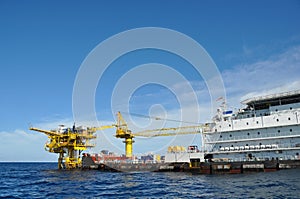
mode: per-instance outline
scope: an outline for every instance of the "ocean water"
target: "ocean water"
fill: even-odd
[[[88,170],[82,171],[78,170],[74,171],[58,170],[56,163],[0,163],[0,197],[3,198],[300,198],[300,169],[281,170],[281,171],[265,173],[264,172],[243,174],[203,175],[194,175],[187,173],[153,173],[149,172],[131,173],[113,173]]]

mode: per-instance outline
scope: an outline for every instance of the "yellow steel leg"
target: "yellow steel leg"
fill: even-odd
[[[63,153],[62,151],[59,155],[58,162],[58,168],[61,169],[64,167],[62,166],[63,160]]]

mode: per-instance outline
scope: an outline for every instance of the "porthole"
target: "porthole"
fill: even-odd
[[[289,120],[291,120],[290,116],[288,119]]]
[[[248,144],[245,145],[248,146]]]
[[[294,108],[290,107],[290,111],[291,110]]]
[[[221,146],[218,147],[221,148]]]
[[[297,156],[299,156],[299,153],[296,153]]]
[[[222,135],[220,135],[220,138],[222,138]]]
[[[260,132],[257,132],[258,135],[260,135]]]
[[[290,132],[292,132],[292,129],[290,129]]]
[[[231,137],[232,137],[231,133],[230,136]]]
[[[277,112],[278,110],[279,109],[274,110]]]
[[[277,122],[279,122],[279,119],[276,119]]]
[[[280,133],[280,130],[278,130],[278,133]]]
[[[231,124],[229,124],[229,127],[231,127]]]
[[[247,125],[249,125],[248,121],[246,124]]]
[[[251,133],[247,133],[248,137],[250,134]]]
[[[259,124],[258,120],[257,122],[256,120],[256,124]]]

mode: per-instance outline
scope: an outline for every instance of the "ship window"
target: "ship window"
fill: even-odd
[[[288,119],[289,120],[291,120],[290,116]]]
[[[247,115],[248,118],[251,116]]]
[[[256,133],[259,135],[260,135],[260,132]]]
[[[246,124],[247,125],[249,125],[248,121]]]
[[[292,129],[290,129],[290,132],[292,132]]]
[[[297,157],[299,154],[300,153],[296,153]]]
[[[260,122],[256,121],[257,124]]]
[[[277,122],[279,122],[279,119],[276,119]]]
[[[231,133],[230,136],[231,137],[232,137]]]
[[[248,137],[250,134],[251,133],[247,133]]]
[[[230,146],[233,147],[233,145]]]
[[[260,113],[260,116],[262,116],[262,113]]]
[[[290,110],[292,110],[292,107],[290,107]]]
[[[278,110],[279,109],[274,110],[277,112]]]
[[[253,158],[252,154],[248,154],[248,158],[251,159]]]
[[[252,114],[252,118],[253,117],[256,115]]]
[[[248,146],[248,144],[245,145]]]
[[[229,127],[231,127],[231,124],[229,124]]]
[[[280,130],[278,130],[278,133],[280,133]]]
[[[259,145],[262,145],[262,143],[259,143]]]
[[[222,135],[220,135],[220,138],[222,138]]]
[[[218,147],[221,148],[221,146]]]

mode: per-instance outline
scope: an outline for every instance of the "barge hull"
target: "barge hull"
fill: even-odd
[[[268,172],[286,169],[296,168],[300,168],[300,160],[288,160],[266,161],[252,161],[230,162],[202,162],[195,167],[191,167],[189,163],[145,163],[147,164],[139,163],[113,163],[109,162],[105,163],[95,163],[91,157],[84,157],[82,160],[82,169],[92,169],[101,171],[116,172],[187,172],[201,174],[223,174],[227,173],[230,174],[234,174],[254,172]]]

